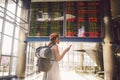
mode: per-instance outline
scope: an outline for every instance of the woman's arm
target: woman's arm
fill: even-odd
[[[63,51],[63,52],[60,56],[59,50],[57,45],[56,44],[53,48],[55,55],[56,60],[59,61],[60,61],[69,50],[71,47],[71,45]]]

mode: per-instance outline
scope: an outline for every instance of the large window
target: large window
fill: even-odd
[[[26,59],[26,75],[30,75],[34,73],[35,71],[36,73],[36,64],[34,63],[36,63],[34,51],[35,51],[34,47],[34,43],[28,43],[27,50],[27,52],[26,56],[27,54]]]
[[[5,22],[4,33],[5,34],[11,36],[13,35],[14,25],[8,22]]]
[[[11,0],[8,0],[7,11],[8,9],[7,14],[9,16],[6,16],[7,19],[13,21],[14,21],[15,15],[16,10],[15,12],[16,8],[16,3]]]
[[[23,4],[21,4],[21,0],[1,0],[0,3],[0,77],[2,77],[12,75],[16,75],[17,64],[18,54],[18,47],[20,39],[19,38],[19,34],[20,30],[21,30],[25,29],[23,27],[25,26],[20,26],[21,16],[21,9],[24,7],[20,6]]]
[[[4,35],[3,38],[2,50],[2,54],[5,55],[11,55],[11,50],[12,42],[12,38],[8,36]],[[9,41],[9,42],[8,43],[8,41]],[[6,45],[7,45],[7,46],[6,47]]]
[[[3,21],[4,20],[0,19],[0,24],[1,28],[0,26],[0,33],[2,30],[2,25]]]

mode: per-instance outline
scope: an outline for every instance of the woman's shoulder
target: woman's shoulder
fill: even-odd
[[[55,44],[55,46],[54,44],[52,48],[54,49],[58,48],[58,45]]]

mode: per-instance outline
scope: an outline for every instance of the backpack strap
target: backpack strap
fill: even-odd
[[[39,55],[37,54],[40,48],[41,47],[38,47],[35,52],[35,55],[38,59],[39,57]]]
[[[50,48],[56,44],[54,44],[53,43],[49,45],[49,49]],[[51,61],[56,61],[53,59],[48,59]]]
[[[50,44],[51,45],[48,45],[50,49],[53,45],[56,45],[54,44]]]

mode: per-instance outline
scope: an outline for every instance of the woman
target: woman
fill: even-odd
[[[51,48],[54,54],[53,53],[52,59],[54,59],[54,61],[51,61],[52,65],[52,67],[48,72],[44,72],[43,76],[43,80],[60,80],[60,74],[59,67],[59,63],[58,63],[64,56],[69,50],[71,47],[71,45],[63,51],[63,52],[60,56],[59,50],[57,44],[59,44],[60,40],[60,35],[57,33],[54,33],[50,34],[50,43],[47,45],[53,45]]]

